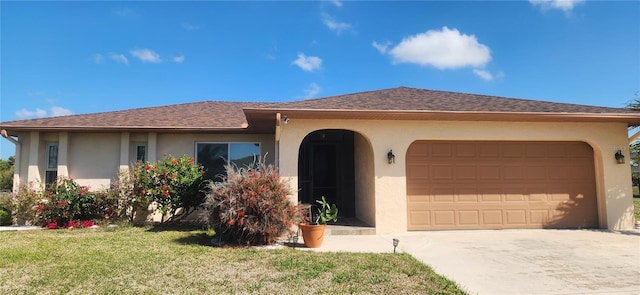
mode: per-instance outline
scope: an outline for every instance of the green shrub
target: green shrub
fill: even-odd
[[[37,215],[36,208],[44,197],[43,191],[41,186],[38,186],[32,182],[26,184],[22,183],[16,193],[11,193],[10,202],[10,209],[19,223],[35,224],[38,220]]]
[[[194,163],[194,158],[185,155],[179,158],[168,155],[162,160],[155,163],[145,162],[139,162],[134,169],[133,175],[134,189],[133,187],[134,195],[140,198],[140,203],[156,202],[160,211],[163,215],[163,222],[165,215],[169,215],[169,220],[173,220],[178,209],[182,208],[185,212],[183,216],[187,216],[203,203],[204,199],[203,195],[200,191],[204,173],[203,167]]]
[[[12,220],[11,211],[8,209],[4,207],[0,207],[0,226],[9,225],[13,224],[12,223]]]
[[[111,190],[93,192],[86,186],[81,186],[70,178],[60,177],[55,183],[47,188],[46,193],[46,198],[39,203],[36,208],[37,214],[40,224],[49,228],[56,228],[87,224],[80,221],[95,221],[108,222],[118,217],[118,213],[123,211],[119,208],[120,203],[118,193]]]
[[[226,166],[227,175],[222,183],[209,182],[210,192],[207,196],[205,204],[206,211],[203,217],[208,224],[214,228],[216,233],[221,236],[224,240],[248,245],[263,244],[270,244],[290,229],[299,211],[296,206],[289,201],[287,196],[291,193],[289,186],[283,182],[273,166],[258,162],[249,167],[238,169],[230,165]]]

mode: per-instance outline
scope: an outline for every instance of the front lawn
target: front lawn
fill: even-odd
[[[126,226],[117,228],[25,231],[17,232],[0,232],[0,294],[80,293],[103,294],[228,294],[239,293],[272,294],[365,293],[388,294],[465,294],[455,283],[435,273],[428,267],[406,254],[392,254],[320,253],[287,248],[275,250],[260,248],[216,248],[205,245],[209,238],[205,231],[196,229],[140,228]]]
[[[634,210],[635,219],[636,221],[640,221],[640,197],[636,198],[633,198]]]

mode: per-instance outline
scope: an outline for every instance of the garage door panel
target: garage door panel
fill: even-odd
[[[459,210],[458,213],[458,223],[461,225],[476,225],[476,226],[480,224],[480,210]]]
[[[485,180],[483,181],[494,180],[500,180],[501,176],[500,170],[500,166],[496,165],[480,165],[482,166],[478,167],[479,173],[479,180]]]
[[[483,224],[486,225],[494,225],[498,226],[503,224],[503,215],[502,210],[483,210],[482,213],[483,219]]]
[[[531,209],[533,210],[529,210],[529,223],[532,224],[542,224],[548,221],[550,216],[549,211],[550,210],[540,209]]]
[[[435,210],[433,211],[434,219],[434,225],[439,226],[450,226],[455,225],[455,210]]]
[[[507,225],[525,225],[526,223],[526,210],[522,209],[523,210],[505,210],[505,220]]]
[[[593,151],[587,144],[578,142],[437,142],[422,141],[412,144],[408,150],[407,158],[416,161],[407,166],[407,188],[408,230],[437,229],[537,228],[564,228],[597,227],[598,223],[593,156]],[[582,156],[577,157],[575,151]],[[424,156],[418,157],[413,153]]]
[[[477,179],[476,166],[474,165],[456,165],[454,169],[455,169],[455,176],[456,180],[473,180]]]

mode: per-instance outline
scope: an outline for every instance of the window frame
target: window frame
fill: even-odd
[[[230,156],[231,154],[231,146],[234,144],[250,144],[257,145],[258,149],[257,157],[262,157],[262,142],[254,141],[230,141],[226,142],[222,141],[196,141],[194,145],[194,156],[195,162],[202,166],[198,158],[198,145],[203,144],[213,144],[226,145],[227,147],[226,154],[227,152],[227,157],[225,160],[225,165],[229,165],[231,162]]]
[[[59,144],[56,142],[50,142],[46,144],[46,161],[44,177],[45,179],[45,184],[48,185],[55,183],[58,177],[59,153]],[[52,157],[51,148],[55,146],[55,167],[51,167],[51,161]],[[49,176],[53,172],[55,176],[51,180]]]

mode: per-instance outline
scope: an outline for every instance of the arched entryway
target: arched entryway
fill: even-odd
[[[359,133],[347,130],[331,129],[310,132],[303,140],[299,148],[298,175],[298,197],[300,202],[314,204],[324,195],[329,203],[335,203],[339,210],[340,219],[346,220],[357,219],[370,225],[374,225],[374,208],[373,162],[372,149],[368,140]]]

